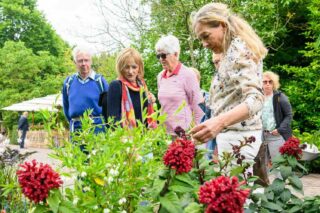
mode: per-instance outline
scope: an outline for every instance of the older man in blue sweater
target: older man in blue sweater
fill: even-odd
[[[77,68],[77,73],[67,77],[64,82],[63,87],[63,105],[64,113],[69,122],[70,126],[70,132],[81,131],[81,127],[82,128],[80,119],[86,110],[92,110],[91,117],[95,126],[95,133],[103,132],[105,128],[103,124],[102,108],[99,105],[99,99],[100,95],[108,91],[108,84],[102,75],[98,74],[93,70],[91,68],[92,61],[92,57],[89,51],[82,49],[76,48],[73,52],[73,58]]]

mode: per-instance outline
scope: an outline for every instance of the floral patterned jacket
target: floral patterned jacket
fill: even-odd
[[[262,129],[261,114],[264,98],[262,90],[262,60],[257,63],[253,60],[253,53],[249,50],[244,41],[237,37],[235,37],[232,41],[225,55],[220,64],[220,66],[212,81],[210,91],[210,107],[213,113],[213,116],[217,116],[222,113],[229,111],[241,103],[245,103],[249,110],[249,117],[248,119],[230,126],[225,129],[228,130],[257,130]]]

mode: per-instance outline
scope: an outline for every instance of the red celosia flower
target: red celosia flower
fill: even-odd
[[[25,169],[17,171],[18,179],[19,183],[22,188],[22,191],[25,196],[36,203],[38,203],[48,197],[49,191],[54,188],[59,188],[63,182],[61,180],[58,173],[57,173],[47,164],[43,165],[43,163],[38,164],[36,160],[33,160],[32,163],[26,162],[19,166]]]
[[[170,145],[163,158],[164,162],[165,165],[171,167],[169,168],[175,169],[177,174],[180,174],[185,172],[189,172],[192,168],[194,155],[195,155],[195,145],[189,140],[177,138],[174,142],[173,141]]]
[[[243,207],[246,200],[250,193],[250,189],[241,189],[238,187],[244,183],[239,183],[237,177],[233,177],[231,178],[223,176],[218,177],[207,182],[199,188],[199,200],[201,204],[207,204],[206,213],[240,213],[244,212]]]
[[[300,142],[298,138],[291,137],[283,144],[285,145],[281,146],[279,150],[282,155],[287,154],[287,155],[295,157],[298,161],[300,159],[302,154],[302,150],[299,146]]]

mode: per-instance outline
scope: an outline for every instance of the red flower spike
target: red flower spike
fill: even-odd
[[[246,200],[250,193],[250,189],[240,189],[239,187],[245,182],[239,183],[237,177],[233,177],[231,178],[223,176],[210,180],[200,187],[199,192],[199,200],[201,204],[206,204],[206,213],[244,213],[243,206]]]
[[[175,169],[177,174],[186,173],[190,171],[192,169],[194,156],[195,156],[195,145],[189,140],[177,138],[174,142],[173,141],[170,145],[163,158],[164,162],[165,165],[171,167],[169,168]]]
[[[302,154],[302,150],[299,146],[300,142],[298,138],[290,137],[284,144],[284,145],[280,147],[279,152],[283,155],[287,154],[287,155],[295,157],[298,161],[300,159]]]
[[[63,182],[60,178],[59,174],[54,171],[48,164],[43,165],[43,163],[38,164],[36,160],[32,160],[32,163],[26,162],[20,165],[22,169],[17,171],[18,179],[20,185],[22,189],[23,194],[36,204],[42,201],[48,197],[50,189],[59,188]]]

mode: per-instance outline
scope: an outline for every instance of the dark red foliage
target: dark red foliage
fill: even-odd
[[[165,165],[171,167],[169,168],[175,169],[177,174],[185,173],[190,171],[192,169],[194,156],[195,156],[195,145],[189,140],[177,138],[174,142],[173,141],[170,145],[163,158],[164,162]]]
[[[239,183],[237,177],[233,177],[231,178],[223,176],[210,180],[200,187],[199,194],[199,199],[200,203],[207,205],[205,213],[240,213],[244,212],[243,207],[246,200],[250,193],[250,189],[242,189],[238,188],[244,183]]]
[[[43,163],[38,164],[36,160],[33,160],[32,163],[26,162],[19,166],[25,170],[21,170],[23,169],[17,171],[18,179],[20,185],[22,189],[23,194],[27,197],[33,202],[38,203],[42,201],[48,197],[50,189],[59,188],[63,182],[60,178],[59,174],[54,171],[48,164],[43,165]]]
[[[302,154],[302,150],[299,145],[300,145],[300,142],[298,138],[291,137],[283,144],[285,145],[281,146],[279,150],[282,155],[287,155],[295,157],[298,161],[300,159]]]
[[[174,129],[174,131],[178,137],[185,138],[186,138],[186,133],[184,129],[182,127],[178,126]]]

